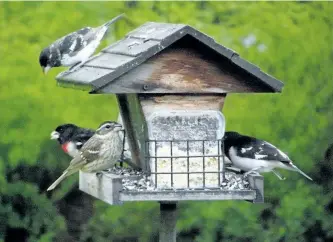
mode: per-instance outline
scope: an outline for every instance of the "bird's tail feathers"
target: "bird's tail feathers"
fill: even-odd
[[[107,26],[107,27],[114,23],[125,16],[127,16],[123,13],[117,16],[111,20],[105,23],[103,26]]]
[[[67,177],[73,174],[79,170],[79,168],[77,169],[69,169],[71,170],[66,169],[63,173],[56,181],[51,184],[47,190],[48,191],[52,190],[62,181]]]
[[[304,176],[308,179],[312,181],[314,180],[306,174],[296,166],[292,163],[290,162],[289,164],[294,171],[296,171]]]
[[[47,191],[53,190],[58,184],[68,176],[68,171],[66,170],[56,181],[51,184],[52,185],[48,187]]]

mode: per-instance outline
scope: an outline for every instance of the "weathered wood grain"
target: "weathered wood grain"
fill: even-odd
[[[235,69],[227,60],[219,61],[216,57],[202,54],[196,49],[184,48],[170,48],[161,52],[157,55],[151,58],[144,63],[116,79],[103,88],[100,92],[107,93],[199,93],[215,93],[244,92],[266,92],[271,89],[256,80],[257,79],[248,74],[246,80],[240,77],[244,75],[244,71]]]
[[[248,177],[249,183],[252,190],[253,188],[256,192],[256,198],[252,200],[251,201],[251,202],[256,203],[264,203],[264,180],[263,176],[259,175],[251,175],[251,173]]]
[[[95,173],[85,173],[80,171],[79,185],[79,189],[103,201],[113,205],[118,205],[122,203],[119,198],[119,193],[122,188],[122,177],[103,172],[98,175]]]
[[[221,95],[196,95],[192,96],[184,95],[157,95],[150,94],[146,95],[139,95],[141,103],[144,113],[146,117],[152,113],[159,110],[214,110],[219,111],[223,109],[223,107],[226,95],[225,94]]]
[[[120,199],[123,201],[186,201],[190,200],[197,201],[202,200],[200,201],[224,200],[250,200],[255,199],[257,193],[253,190],[229,190],[231,191],[225,190],[193,190],[175,191],[171,190],[169,191],[140,191],[136,192],[132,191],[122,191],[120,194]]]
[[[126,131],[128,145],[132,156],[132,160],[136,167],[140,167],[145,171],[149,171],[149,167],[147,165],[145,161],[145,143],[147,139],[147,131],[145,119],[137,94],[118,94],[117,96],[120,113],[122,117],[123,125]]]

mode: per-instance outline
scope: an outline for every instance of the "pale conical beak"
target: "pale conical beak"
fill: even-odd
[[[48,74],[46,73],[52,68],[49,66],[45,66],[47,67],[42,67],[42,68],[44,75]]]
[[[53,131],[52,133],[51,131],[50,139],[54,139],[52,140],[57,139],[61,136],[60,135],[57,131]]]
[[[123,130],[123,129],[122,125],[118,124],[114,125],[114,131],[119,131]]]

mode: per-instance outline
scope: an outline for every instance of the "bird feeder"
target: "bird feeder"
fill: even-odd
[[[93,57],[79,69],[73,72],[63,72],[57,78],[59,85],[88,89],[95,94],[116,94],[120,110],[121,120],[126,131],[128,147],[132,164],[142,169],[141,173],[133,173],[126,176],[106,172],[101,176],[80,172],[80,189],[110,204],[119,204],[130,201],[157,201],[161,203],[161,222],[160,241],[175,241],[176,202],[187,200],[246,200],[254,202],[263,202],[263,178],[259,175],[249,175],[248,185],[230,184],[233,178],[240,183],[242,179],[235,174],[226,172],[223,151],[223,139],[226,123],[222,109],[228,93],[272,93],[281,91],[283,83],[263,72],[256,66],[243,59],[235,52],[217,43],[210,37],[187,25],[148,22],[127,34],[125,38],[109,46]],[[125,189],[125,181],[132,181],[134,189]],[[139,186],[135,187],[143,178],[148,185],[143,188]]]

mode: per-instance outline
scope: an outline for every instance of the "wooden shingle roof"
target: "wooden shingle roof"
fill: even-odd
[[[235,52],[215,42],[214,39],[195,29],[190,26],[182,24],[176,24],[148,22],[127,34],[124,38],[102,50],[99,54],[90,58],[81,68],[70,73],[66,71],[59,74],[56,79],[60,85],[78,87],[83,86],[90,89],[91,93],[95,93],[121,76],[137,67],[149,59],[186,36],[190,36],[211,49],[221,58],[228,60],[232,65],[241,70],[257,82],[265,86],[271,92],[281,92],[284,84],[280,81],[262,71],[256,66],[242,58]]]

